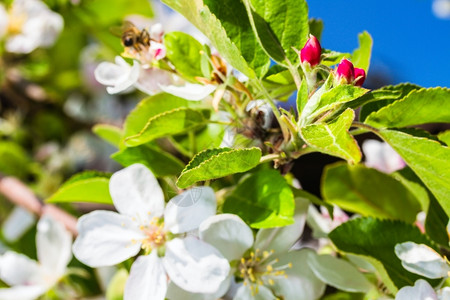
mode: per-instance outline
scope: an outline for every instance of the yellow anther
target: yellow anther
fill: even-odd
[[[288,268],[292,268],[293,266],[294,265],[290,262],[289,264],[288,262]]]
[[[273,269],[272,265],[267,265],[266,269],[268,272],[272,272],[273,270]]]
[[[241,258],[241,264],[245,264],[245,259],[243,258]]]
[[[275,284],[273,279],[270,279],[268,280],[269,284],[273,286]]]
[[[267,251],[264,251],[263,253],[263,257],[266,258],[271,254]]]

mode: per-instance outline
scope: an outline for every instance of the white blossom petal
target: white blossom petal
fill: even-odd
[[[192,293],[180,288],[172,281],[169,282],[169,284],[166,296],[167,299],[172,300],[182,299],[185,300],[213,300],[220,299],[226,293],[230,286],[231,280],[232,275],[229,275],[222,283],[220,287],[216,293],[209,294],[203,293]]]
[[[314,274],[308,264],[309,255],[317,255],[313,250],[304,248],[303,250],[289,252],[278,257],[279,261],[274,267],[285,265],[292,263],[292,267],[285,270],[287,278],[278,276],[272,277],[275,283],[273,287],[277,295],[282,295],[287,300],[308,300],[317,299],[324,293],[326,285],[318,278]]]
[[[404,167],[405,163],[398,153],[386,142],[382,142],[375,140],[370,139],[363,142],[362,147],[364,153],[366,158],[365,161],[365,165],[376,169],[382,172],[391,173]]]
[[[191,236],[182,239],[176,238],[166,243],[166,252],[163,259],[163,263],[167,273],[172,281],[182,289],[195,293],[213,293],[217,292],[223,282],[229,274],[230,267],[228,262],[220,253],[216,248],[206,243]]]
[[[19,239],[35,224],[36,220],[35,216],[30,212],[20,206],[16,206],[13,210],[8,216],[6,220],[2,224],[2,229],[3,235],[6,240],[10,242],[15,242]]]
[[[409,286],[405,286],[398,291],[396,295],[395,300],[438,300],[437,296],[431,285],[423,279],[418,279],[413,287]]]
[[[400,259],[404,268],[411,272],[430,278],[440,278],[447,277],[450,271],[450,268],[445,259],[439,255],[436,251],[424,244],[417,244],[413,242],[407,242],[395,245],[395,253]]]
[[[164,300],[167,289],[167,277],[161,260],[157,255],[157,251],[153,251],[148,255],[139,256],[133,264],[130,271],[130,275],[126,283],[124,294],[124,300]]]
[[[118,56],[116,59],[116,63],[104,62],[100,63],[97,67],[94,72],[95,79],[100,83],[107,86],[107,92],[110,94],[114,94],[119,93],[125,91],[134,85],[137,81],[139,77],[140,71],[140,65],[135,60],[132,66],[128,65],[124,59]]]
[[[275,300],[277,299],[273,294],[270,289],[264,286],[260,285],[258,287],[258,291],[257,293],[253,295],[251,290],[250,290],[249,286],[242,285],[238,290],[233,300]]]
[[[153,25],[152,25],[150,29],[150,35],[151,39],[158,41],[161,41],[164,33],[163,27],[161,23],[157,23]]]
[[[167,93],[189,100],[194,101],[198,101],[202,100],[212,93],[218,86],[209,84],[208,85],[196,84],[186,82],[183,86],[167,85],[159,85],[162,90]]]
[[[255,249],[266,250],[273,250],[277,253],[282,252],[287,252],[294,244],[300,237],[303,232],[304,226],[305,224],[307,209],[308,211],[309,201],[301,198],[295,198],[295,205],[294,224],[287,226],[275,228],[261,229],[257,233],[255,241]]]
[[[161,91],[160,85],[171,85],[174,81],[171,74],[168,71],[154,68],[149,68],[145,69],[141,68],[137,82],[135,83],[135,87],[141,91],[147,94],[152,95]]]
[[[445,287],[441,289],[437,292],[438,299],[441,300],[450,300],[450,287]]]
[[[194,187],[171,199],[165,208],[164,219],[165,228],[174,234],[187,232],[198,228],[201,222],[202,222],[209,217],[215,215],[217,206],[215,194],[213,189],[209,187]]]
[[[39,276],[41,273],[38,263],[24,255],[15,252],[9,251],[0,257],[0,279],[9,285],[13,286],[18,285],[31,285],[35,284],[39,282]]]
[[[217,248],[227,260],[231,261],[241,258],[246,250],[250,248],[253,244],[254,240],[252,231],[244,221],[236,215],[232,214],[221,214],[210,217],[203,222],[202,223],[199,228],[199,234],[201,239]]]
[[[37,285],[20,285],[9,288],[0,288],[0,300],[34,300],[46,292],[47,288],[45,286]]]
[[[104,211],[95,211],[81,217],[78,221],[77,228],[79,234],[73,246],[73,253],[79,260],[89,266],[93,267],[110,266],[121,262],[137,254],[141,248],[140,240],[145,237],[139,230],[136,223],[131,220],[130,217],[120,215],[114,212]]]
[[[52,273],[56,280],[63,276],[72,257],[71,247],[72,248],[72,234],[66,230],[62,224],[53,219],[47,215],[43,215],[37,225],[36,245],[37,249],[37,257],[42,266]]]
[[[163,214],[165,205],[163,192],[156,178],[148,168],[141,164],[134,164],[113,174],[110,180],[109,187],[110,193],[116,208],[120,213],[132,217],[137,218],[138,222],[144,223],[152,217],[158,217]]]

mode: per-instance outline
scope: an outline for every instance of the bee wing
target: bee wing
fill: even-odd
[[[129,29],[131,28],[135,28],[135,26],[132,22],[125,20],[121,26],[114,26],[110,27],[110,32],[114,35],[118,37],[122,37],[123,33]]]

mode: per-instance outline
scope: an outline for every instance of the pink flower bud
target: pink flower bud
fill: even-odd
[[[320,43],[316,37],[312,35],[310,35],[310,37],[303,48],[301,49],[300,54],[301,61],[302,63],[307,62],[312,66],[316,66],[320,63],[321,49]]]
[[[358,68],[354,68],[355,78],[356,79],[354,84],[357,86],[362,86],[366,78],[366,74],[364,69]]]
[[[160,42],[162,41],[162,37],[164,33],[164,31],[162,25],[159,23],[157,23],[152,26],[151,25],[150,31],[150,35],[151,39],[156,40],[154,41]]]
[[[344,83],[347,84],[352,83],[355,77],[355,70],[353,65],[350,61],[346,59],[342,59],[337,68],[336,71],[337,78],[340,83]]]
[[[163,59],[166,55],[166,49],[164,45],[160,43],[154,42],[152,42],[150,47],[149,50],[151,54],[155,60],[159,60]]]

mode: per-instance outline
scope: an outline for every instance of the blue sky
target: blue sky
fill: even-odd
[[[358,46],[357,33],[367,30],[372,36],[374,43],[372,53],[371,68],[372,72],[378,71],[386,74],[390,83],[411,82],[425,87],[442,86],[450,87],[450,20],[439,19],[432,13],[432,0],[388,0],[366,1],[332,0],[308,0],[310,17],[321,18],[324,22],[324,29],[321,42],[323,47],[342,52],[350,52]]]

